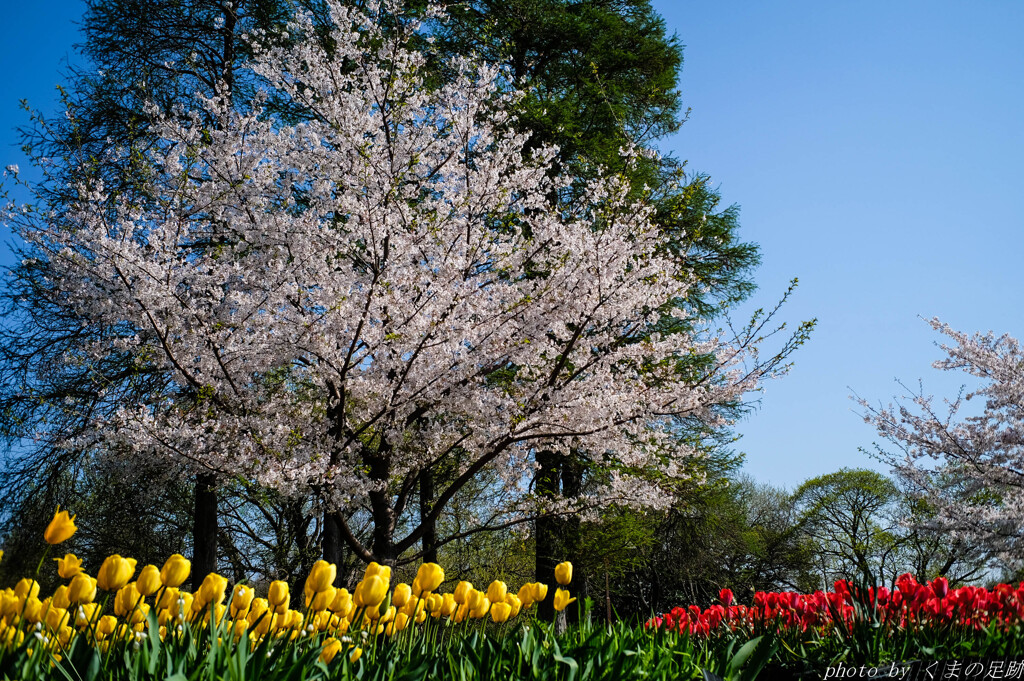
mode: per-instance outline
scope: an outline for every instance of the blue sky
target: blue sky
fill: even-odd
[[[690,168],[711,174],[727,202],[741,205],[742,237],[760,244],[764,261],[755,278],[761,289],[737,318],[757,306],[771,307],[795,276],[801,284],[782,316],[793,324],[816,316],[820,323],[811,341],[796,353],[792,374],[766,386],[759,410],[739,424],[747,471],[760,480],[793,487],[805,478],[844,466],[878,466],[857,451],[877,439],[848,396],[854,391],[875,402],[900,393],[897,377],[912,386],[921,377],[927,392],[952,396],[964,378],[932,371],[938,337],[919,317],[938,316],[959,329],[1024,335],[1024,319],[1017,302],[1024,287],[1024,268],[1018,264],[1024,251],[1024,148],[1024,4],[1010,0],[981,2],[687,2],[655,0],[654,5],[686,47],[681,88],[691,119],[664,147],[690,162]],[[83,4],[78,0],[9,5],[0,29],[0,166],[24,162],[13,127],[27,122],[18,99],[52,114],[63,61],[70,57]]]

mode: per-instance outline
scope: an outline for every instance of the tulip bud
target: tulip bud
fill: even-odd
[[[359,660],[363,652],[361,647],[355,647],[352,651],[349,658],[351,663],[353,664]]]
[[[48,525],[44,532],[44,538],[46,542],[52,545],[59,544],[68,539],[74,534],[77,529],[74,523],[76,516],[69,516],[68,511],[60,511],[60,507],[58,506],[54,516]]]
[[[719,597],[722,603],[726,608],[730,607],[734,599],[734,595],[732,591],[728,588],[724,588],[719,592]]]
[[[573,566],[571,562],[566,561],[556,565],[554,572],[556,580],[559,584],[564,586],[570,584],[572,579]]]
[[[105,591],[117,591],[127,584],[134,573],[136,563],[134,559],[124,558],[117,554],[113,554],[105,559],[97,574],[97,583],[99,588]]]
[[[178,587],[185,582],[189,575],[191,570],[191,562],[179,554],[173,554],[165,563],[160,572],[161,581],[165,587]]]

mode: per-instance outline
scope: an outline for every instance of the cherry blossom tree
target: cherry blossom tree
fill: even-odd
[[[928,323],[954,342],[940,345],[946,356],[932,365],[941,370],[961,370],[983,381],[975,391],[961,394],[937,410],[934,398],[919,391],[900,403],[875,408],[862,399],[865,421],[876,426],[880,435],[897,448],[889,453],[879,447],[879,453],[930,509],[927,529],[944,531],[953,539],[968,546],[977,546],[1014,565],[1024,559],[1024,376],[1024,356],[1017,340],[1007,335],[996,337],[993,333],[969,335],[955,330],[934,318]],[[966,401],[976,398],[984,399],[984,409],[973,415],[962,415]]]
[[[612,503],[664,507],[671,501],[665,482],[681,476],[694,449],[662,446],[679,416],[723,426],[720,405],[734,403],[781,369],[782,352],[763,362],[757,356],[760,326],[725,339],[694,318],[665,334],[653,332],[667,317],[687,318],[686,297],[699,292],[685,262],[653,222],[651,202],[622,176],[598,174],[579,195],[579,179],[552,170],[553,148],[523,152],[529,137],[515,130],[508,106],[518,98],[506,71],[463,57],[449,63],[450,80],[434,88],[425,84],[425,57],[406,43],[419,27],[393,3],[386,8],[404,30],[380,30],[374,2],[363,12],[328,1],[331,29],[326,35],[302,14],[288,30],[296,40],[259,51],[250,68],[265,86],[246,104],[225,95],[201,99],[201,111],[153,112],[158,141],[148,150],[145,205],[106,189],[84,158],[74,200],[59,220],[8,218],[49,273],[48,302],[107,332],[85,337],[66,361],[88,365],[128,357],[141,371],[166,377],[112,415],[99,415],[70,447],[106,448],[132,457],[164,460],[226,478],[241,477],[292,495],[315,495],[328,510],[359,510],[372,527],[372,542],[362,542],[341,512],[331,516],[342,539],[364,560],[394,561],[409,552],[456,494],[486,469],[506,488],[505,526],[547,513],[565,513]],[[602,477],[573,499],[541,500],[530,485],[539,449],[557,455],[583,451],[601,464]],[[448,471],[427,515],[411,525],[407,511],[421,474],[444,467]],[[269,98],[290,103],[302,116],[270,115]]]

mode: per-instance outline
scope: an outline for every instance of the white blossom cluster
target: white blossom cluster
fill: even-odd
[[[669,498],[641,469],[676,477],[692,450],[660,448],[671,415],[719,421],[714,408],[755,388],[762,375],[743,366],[747,351],[705,334],[649,335],[648,330],[663,314],[684,314],[666,303],[685,299],[693,286],[683,259],[668,255],[649,206],[618,176],[589,181],[585,202],[557,202],[575,178],[554,174],[550,147],[525,156],[526,134],[516,133],[509,111],[517,97],[498,68],[465,58],[449,63],[450,79],[435,89],[424,84],[424,57],[406,46],[407,35],[378,28],[373,3],[364,14],[328,1],[334,26],[329,40],[313,38],[312,24],[301,16],[289,30],[292,44],[259,52],[251,66],[266,86],[251,102],[208,100],[203,110],[157,117],[160,142],[150,150],[149,202],[130,205],[83,178],[76,207],[57,224],[38,224],[22,233],[48,261],[60,304],[86,321],[117,332],[94,338],[77,361],[97,361],[117,354],[168,377],[144,404],[124,404],[115,417],[96,421],[87,439],[70,445],[110,447],[144,457],[162,456],[226,476],[242,476],[286,492],[316,495],[337,508],[367,504],[367,497],[458,451],[459,467],[440,497],[487,466],[513,491],[533,476],[535,449],[585,451],[609,468],[601,488],[588,491],[589,503],[620,499],[659,507]],[[299,122],[268,113],[270,95],[305,113]],[[680,366],[696,354],[716,358],[698,377]]]
[[[1024,354],[1017,340],[1007,335],[961,333],[934,318],[928,323],[956,343],[941,346],[947,356],[932,365],[942,370],[961,370],[984,381],[979,389],[948,402],[945,410],[936,410],[932,396],[912,395],[910,403],[873,408],[864,400],[865,420],[877,427],[879,434],[898,446],[898,452],[887,455],[897,474],[911,485],[934,509],[933,527],[982,547],[1011,565],[1024,563]],[[965,400],[983,398],[985,407],[978,415],[960,416]]]

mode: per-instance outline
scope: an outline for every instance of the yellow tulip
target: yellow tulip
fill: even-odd
[[[67,612],[64,608],[56,607],[51,607],[45,611],[44,619],[48,628],[53,632],[58,632],[64,624],[67,618]]]
[[[385,582],[389,583],[391,578],[391,568],[388,566],[382,566],[375,562],[371,562],[367,567],[365,571],[364,577],[377,576],[381,578]]]
[[[72,579],[68,589],[67,596],[70,602],[79,605],[92,603],[95,599],[97,587],[97,580],[94,578],[83,573],[80,573]]]
[[[129,583],[116,592],[114,603],[114,611],[117,616],[123,617],[129,614],[143,598],[141,594],[138,590],[135,583]]]
[[[185,582],[189,575],[191,570],[191,562],[180,554],[173,554],[165,563],[160,571],[161,581],[165,587],[178,587]]]
[[[560,589],[556,589],[554,600],[554,607],[556,611],[563,611],[568,605],[577,600],[576,598],[570,598],[570,593],[566,590]]]
[[[179,592],[178,597],[171,605],[169,609],[170,615],[181,620],[190,619],[192,614],[192,606],[194,602],[194,598],[193,594],[186,592]]]
[[[352,605],[352,596],[345,587],[337,590],[334,599],[329,607],[331,611],[339,614],[343,616],[347,615],[351,605]]]
[[[131,623],[136,626],[142,623],[146,622],[148,614],[150,610],[150,605],[141,602],[131,615]]]
[[[436,591],[444,581],[445,576],[443,568],[439,565],[435,563],[422,563],[418,569],[417,576],[422,591],[429,592]]]
[[[519,613],[523,604],[515,594],[507,594],[506,596],[505,603],[511,607],[511,612],[510,617],[516,617]]]
[[[70,579],[82,571],[82,561],[73,554],[68,553],[62,558],[58,558],[52,559],[58,562],[58,573],[61,578],[66,579]]]
[[[351,663],[353,664],[359,660],[363,652],[361,647],[355,647],[352,651],[349,658]]]
[[[254,598],[252,601],[246,617],[249,624],[254,626],[262,617],[264,621],[269,619],[269,602],[263,598]]]
[[[290,602],[290,596],[288,584],[281,580],[276,580],[271,583],[269,589],[267,599],[272,609],[279,614],[284,612],[288,609]]]
[[[425,610],[426,601],[422,599],[408,601],[402,609],[409,617],[417,616]]]
[[[32,624],[36,624],[42,620],[44,610],[41,601],[35,597],[29,597],[21,604],[20,611],[21,616],[27,621]]]
[[[545,584],[537,582],[531,584],[532,598],[532,602],[540,602],[545,599],[548,591],[548,586]]]
[[[332,619],[337,621],[337,616],[326,610],[324,610],[316,613],[312,619],[312,623],[318,631],[323,632],[327,630],[327,628],[331,626]]]
[[[509,604],[502,602],[492,604],[490,611],[491,619],[496,623],[502,623],[507,621],[511,614],[512,608]]]
[[[216,573],[210,573],[204,579],[199,589],[199,593],[204,609],[211,603],[216,604],[221,604],[225,596],[227,585],[227,579]]]
[[[68,511],[60,511],[59,504],[57,510],[44,532],[44,538],[47,543],[54,545],[64,542],[72,536],[77,529],[74,523],[76,516],[69,516]]]
[[[470,616],[475,619],[479,619],[485,616],[491,607],[491,602],[487,597],[481,594],[481,596],[478,600],[475,607],[470,607]],[[481,592],[474,592],[479,594]]]
[[[90,625],[100,604],[91,602],[79,605],[75,610],[75,627],[82,629]]]
[[[97,574],[98,587],[102,590],[111,592],[119,590],[128,583],[134,573],[136,561],[130,558],[122,558],[119,554],[114,554],[105,559]]]
[[[441,613],[441,609],[444,601],[442,594],[432,593],[426,597],[426,609],[430,612],[432,617],[439,617]]]
[[[15,596],[21,601],[31,597],[37,597],[39,593],[40,587],[39,583],[30,579],[24,578],[18,581],[14,589]]]
[[[114,633],[118,622],[116,617],[107,615],[101,617],[96,626],[96,632],[99,637],[107,637]]]
[[[309,604],[310,609],[315,612],[321,612],[326,611],[333,602],[337,591],[333,586],[329,586],[327,589],[316,593]]]
[[[456,603],[461,605],[466,603],[468,594],[473,590],[473,583],[466,581],[460,581],[456,587],[453,595]]]
[[[573,567],[571,562],[566,561],[556,565],[554,572],[556,580],[561,586],[569,585],[572,579]]]
[[[506,596],[508,592],[506,584],[501,581],[495,580],[488,586],[487,595],[488,599],[493,603],[497,603],[504,602]]]
[[[296,610],[291,610],[289,609],[281,619],[284,627],[295,629],[301,627],[303,621],[303,617],[302,613]]]
[[[518,598],[520,601],[523,608],[529,608],[533,603],[533,589],[531,584],[527,583],[521,587],[518,593]]]
[[[306,581],[306,586],[315,593],[323,592],[333,585],[337,574],[337,566],[322,560],[318,560],[312,567],[310,574]]]
[[[376,575],[371,575],[363,579],[356,588],[354,600],[358,607],[364,607],[375,608],[383,601],[387,593],[388,585],[382,578]]]
[[[52,603],[56,608],[67,609],[70,604],[70,600],[68,596],[68,586],[64,585],[59,585],[52,596]]]
[[[441,608],[441,615],[447,617],[451,617],[456,611],[458,607],[458,603],[456,602],[453,594],[447,593],[442,596],[443,601]]]
[[[178,597],[179,593],[178,589],[174,587],[168,587],[161,594],[157,607],[160,609],[169,610]]]
[[[322,649],[319,658],[324,664],[330,664],[334,657],[342,650],[342,645],[340,641],[332,636],[324,640]]]
[[[392,597],[392,603],[396,608],[401,608],[412,600],[412,590],[408,583],[399,583],[395,588]]]
[[[237,619],[241,613],[246,612],[254,599],[255,592],[253,588],[240,584],[234,588],[230,606],[232,617]]]
[[[146,565],[140,572],[136,582],[136,587],[141,595],[148,597],[156,593],[162,585],[162,582],[159,569],[154,565]]]

